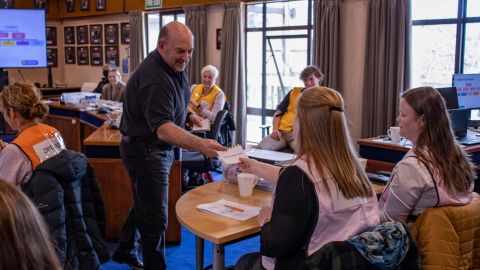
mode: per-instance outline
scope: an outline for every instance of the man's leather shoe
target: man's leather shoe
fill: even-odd
[[[122,264],[126,264],[130,267],[135,270],[140,270],[144,268],[143,266],[143,262],[139,260],[137,256],[124,252],[115,251],[112,256],[112,260]]]

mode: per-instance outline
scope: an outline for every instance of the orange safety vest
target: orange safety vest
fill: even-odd
[[[217,95],[221,90],[217,85],[214,85],[212,90],[206,95],[204,96],[202,95],[203,89],[203,84],[197,84],[192,91],[191,98],[193,100],[197,103],[200,104],[201,101],[206,101],[209,105],[209,110],[213,109],[214,102]],[[196,112],[197,108],[191,104],[189,104],[190,109],[191,109]],[[225,95],[224,98],[226,99]]]
[[[284,131],[292,131],[293,121],[296,115],[296,108],[297,100],[299,96],[302,92],[303,88],[298,87],[294,87],[290,92],[289,97],[289,104],[286,111],[281,116],[281,117],[279,125],[279,130]]]
[[[58,154],[64,149],[66,149],[62,138],[58,130],[50,126],[39,123],[20,132],[12,143],[18,146],[25,154],[32,164],[32,171],[45,160]]]

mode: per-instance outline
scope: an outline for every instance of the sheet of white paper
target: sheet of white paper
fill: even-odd
[[[211,203],[201,204],[197,205],[197,209],[207,212],[231,218],[242,221],[244,221],[256,216],[259,214],[260,208],[258,207],[247,205],[229,201],[222,199]]]
[[[239,145],[236,146],[225,151],[218,151],[219,159],[226,164],[236,164],[240,162],[240,157],[244,157],[247,158],[247,154],[246,156],[244,149]]]

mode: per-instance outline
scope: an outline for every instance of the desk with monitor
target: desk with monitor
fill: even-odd
[[[361,157],[368,159],[367,168],[367,172],[377,173],[379,171],[392,171],[395,166],[411,148],[413,146],[404,140],[397,144],[382,138],[375,137],[373,138],[362,139],[358,140],[359,148],[359,153]],[[464,146],[465,151],[471,155],[473,163],[477,166],[480,166],[480,144],[474,144],[476,145]]]

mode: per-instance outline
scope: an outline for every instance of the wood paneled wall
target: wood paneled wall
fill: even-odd
[[[125,8],[124,0],[105,0],[105,11],[96,11],[96,0],[89,0],[90,2],[89,11],[84,11],[80,10],[81,6],[81,0],[75,0],[74,3],[75,7],[73,12],[67,12],[66,1],[64,0],[48,0],[48,6],[46,15],[47,20],[56,19],[64,19],[81,17],[96,16],[112,14],[116,14],[128,12]],[[22,9],[34,9],[34,0],[16,0],[14,4],[15,8]]]
[[[234,0],[163,0],[162,10],[163,9],[176,8],[190,5],[209,4],[216,4],[226,2],[231,2]],[[129,11],[138,10],[144,10],[145,8],[145,1],[139,0],[124,0],[125,2],[125,10]]]
[[[73,12],[66,12],[66,0],[48,0],[48,7],[47,18],[48,20],[57,19],[64,19],[81,17],[96,16],[111,14],[127,13],[131,11],[145,10],[145,0],[105,0],[106,4],[106,9],[103,11],[96,11],[96,0],[90,0],[90,7],[88,11],[80,11],[81,4],[81,0],[74,0],[75,8]],[[163,4],[162,9],[177,8],[189,5],[210,4],[217,4],[225,2],[239,1],[237,0],[163,0]],[[16,9],[33,9],[34,5],[34,0],[16,0],[14,4]]]

